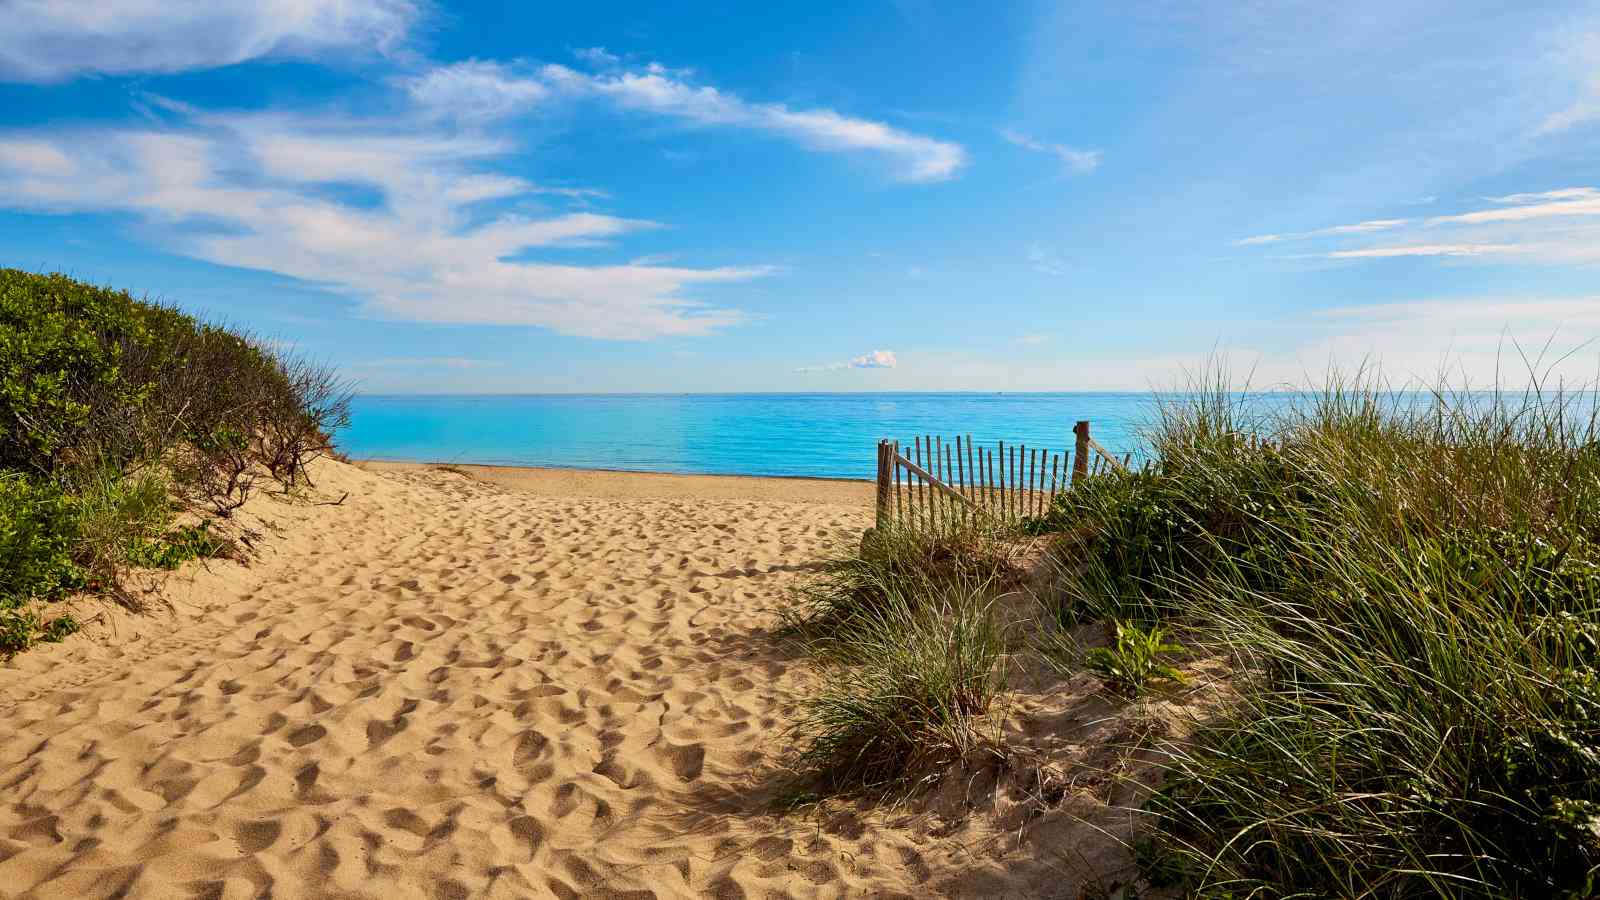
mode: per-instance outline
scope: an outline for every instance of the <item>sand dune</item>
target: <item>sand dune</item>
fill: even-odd
[[[803,482],[787,483],[797,499],[635,498],[519,491],[427,467],[374,472],[330,462],[317,468],[319,498],[349,497],[340,505],[254,500],[261,558],[248,568],[225,563],[175,579],[173,609],[137,618],[145,624],[24,654],[0,674],[0,895],[51,897],[698,897],[1036,895],[1040,887],[1006,864],[1032,855],[983,832],[902,812],[847,808],[784,818],[771,813],[771,777],[793,696],[808,668],[766,638],[784,591],[833,541],[854,539],[869,520],[864,486],[856,503],[818,502]]]

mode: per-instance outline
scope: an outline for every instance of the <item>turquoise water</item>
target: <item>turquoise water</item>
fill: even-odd
[[[1088,418],[1095,439],[1118,454],[1136,450],[1136,428],[1149,419],[1153,398],[1145,393],[919,394],[829,394],[360,396],[355,401],[351,426],[339,436],[341,446],[353,458],[613,469],[658,472],[870,478],[874,476],[876,442],[884,437],[909,443],[915,434],[966,435],[991,446],[999,440],[1055,450],[1071,447],[1073,422]]]

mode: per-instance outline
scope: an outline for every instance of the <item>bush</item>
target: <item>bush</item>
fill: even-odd
[[[0,609],[15,607],[33,596],[50,600],[84,583],[83,573],[72,557],[77,537],[77,509],[73,499],[51,484],[14,473],[0,474]]]

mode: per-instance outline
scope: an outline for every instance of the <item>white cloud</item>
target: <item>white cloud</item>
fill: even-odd
[[[894,368],[899,364],[894,352],[886,350],[874,350],[866,354],[855,357],[850,361],[850,368]]]
[[[1335,226],[1311,231],[1261,235],[1244,238],[1235,242],[1236,245],[1247,246],[1323,237],[1370,233],[1389,230],[1406,225],[1409,220],[1403,219],[1379,219],[1348,225]]]
[[[521,77],[504,64],[490,61],[469,60],[446,66],[434,68],[410,80],[407,87],[414,100],[437,115],[476,120],[498,119],[525,110],[548,96],[549,90],[537,81]]]
[[[767,274],[765,266],[701,268],[637,264],[583,265],[528,259],[528,254],[550,248],[599,245],[623,235],[657,227],[653,222],[585,212],[532,216],[507,213],[486,219],[475,211],[482,200],[511,200],[541,189],[520,179],[481,171],[516,149],[509,142],[431,130],[417,122],[330,122],[284,115],[203,115],[174,129],[90,129],[0,134],[0,206],[58,213],[125,213],[142,222],[144,232],[179,252],[216,263],[270,271],[319,284],[359,299],[369,314],[415,321],[541,326],[565,334],[616,339],[704,335],[744,322],[741,311],[708,306],[686,295],[696,285],[741,282]],[[382,197],[378,205],[351,205],[329,197],[329,183],[360,185]]]
[[[431,70],[410,83],[416,99],[442,111],[466,108],[482,119],[525,112],[553,95],[572,100],[598,100],[622,109],[667,117],[699,126],[751,129],[785,137],[809,147],[826,151],[875,153],[892,161],[904,181],[928,182],[950,179],[967,163],[967,153],[960,145],[903,131],[883,123],[847,116],[829,109],[796,110],[782,104],[749,102],[711,86],[691,84],[681,73],[653,64],[641,70],[595,74],[551,63],[523,73],[502,64],[470,61]]]
[[[1511,253],[1518,249],[1515,245],[1497,244],[1417,244],[1334,251],[1321,255],[1334,259],[1379,258],[1417,256],[1476,256]]]
[[[1418,220],[1386,219],[1283,235],[1262,235],[1234,242],[1241,245],[1271,244],[1291,239],[1348,237],[1381,232],[1394,233],[1389,243],[1339,247],[1299,256],[1342,260],[1411,257],[1449,257],[1506,260],[1557,265],[1600,263],[1600,189],[1584,186],[1484,198],[1491,206]]]
[[[1019,343],[1027,345],[1038,345],[1046,343],[1052,339],[1052,335],[1041,333],[1031,333],[1019,336],[1016,340]]]
[[[264,57],[324,57],[374,51],[385,52],[396,48],[419,17],[419,5],[411,0],[206,0],[199,2],[149,0],[10,0],[0,11],[0,78],[52,83],[85,74],[165,73],[229,65]]]
[[[1008,142],[1026,149],[1055,156],[1062,164],[1065,171],[1077,174],[1093,172],[1100,165],[1102,154],[1099,150],[1081,150],[1058,144],[1041,141],[1015,130],[1003,129],[1000,133]]]
[[[1541,192],[1519,193],[1496,197],[1485,198],[1494,203],[1507,204],[1523,204],[1547,201],[1574,200],[1600,197],[1600,192],[1591,187],[1576,187],[1559,189]]]
[[[600,46],[585,48],[580,48],[573,51],[575,57],[597,67],[608,67],[618,65],[621,61],[619,57]]]
[[[1565,189],[1537,194],[1517,194],[1495,199],[1497,203],[1511,205],[1459,214],[1434,217],[1427,220],[1429,226],[1457,224],[1480,224],[1494,222],[1506,222],[1563,217],[1600,215],[1600,191],[1586,187]]]
[[[853,358],[849,361],[798,367],[793,371],[800,373],[836,372],[851,369],[890,369],[898,367],[898,360],[894,351],[882,350],[875,350]]]

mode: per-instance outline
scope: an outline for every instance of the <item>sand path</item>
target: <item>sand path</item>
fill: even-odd
[[[612,897],[927,896],[937,878],[915,832],[869,828],[855,815],[811,820],[770,816],[760,792],[804,667],[766,639],[785,588],[830,544],[857,536],[870,515],[862,505],[704,498],[652,499],[541,496],[425,468],[377,474],[330,462],[319,471],[322,496],[351,492],[342,506],[276,505],[277,534],[252,568],[197,576],[194,601],[139,640],[76,640],[21,656],[0,678],[0,895],[55,897]]]

